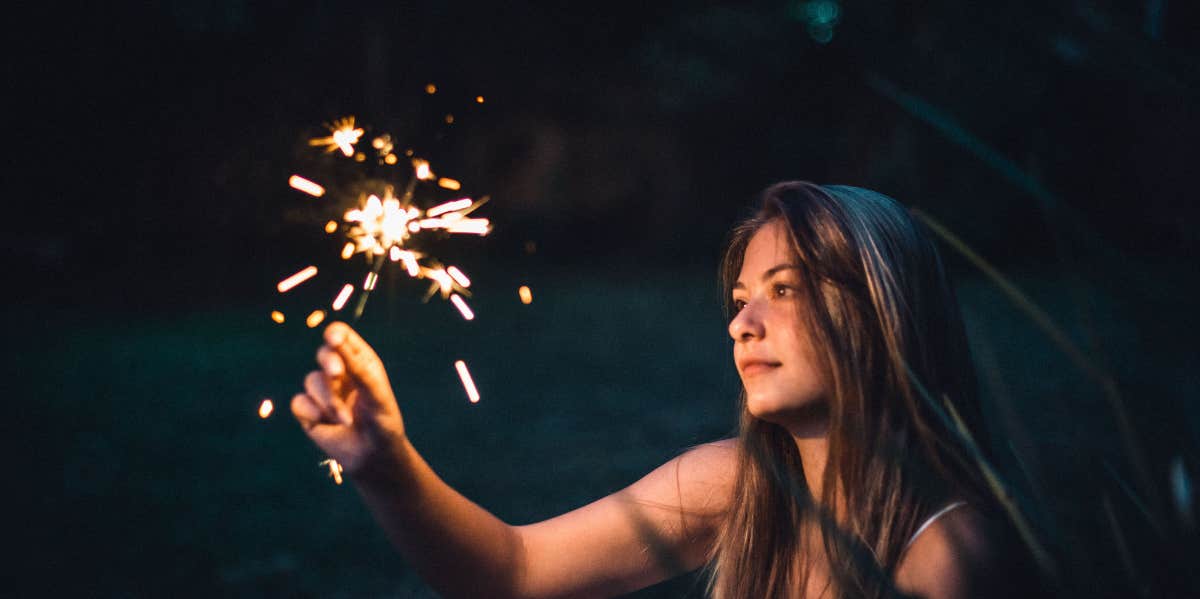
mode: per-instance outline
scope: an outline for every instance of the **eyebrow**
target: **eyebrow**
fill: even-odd
[[[783,263],[772,267],[764,272],[760,278],[765,281],[781,271],[788,270],[799,270],[801,265],[790,263]],[[745,285],[741,281],[737,281],[733,286],[733,290],[745,289]]]

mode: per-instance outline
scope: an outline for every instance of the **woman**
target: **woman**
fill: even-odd
[[[412,566],[442,595],[470,597],[585,597],[618,595],[708,564],[713,597],[878,597],[901,593],[933,598],[997,596],[1008,576],[1001,559],[1007,551],[994,502],[948,413],[961,417],[978,440],[982,431],[959,309],[934,246],[901,206],[885,196],[862,189],[793,182],[767,188],[757,215],[735,229],[722,266],[736,366],[744,386],[739,437],[700,446],[663,465],[626,489],[556,518],[525,526],[510,526],[464,498],[439,479],[410,444],[383,365],[368,345],[344,323],[330,324],[316,358],[321,368],[309,374],[291,409],[314,442],[343,465],[382,527]]]

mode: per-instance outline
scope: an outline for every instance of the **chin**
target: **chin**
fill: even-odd
[[[801,428],[809,428],[815,422],[825,422],[828,417],[828,403],[822,398],[802,398],[791,396],[782,396],[770,394],[747,394],[746,405],[747,409],[752,416],[758,419],[780,425],[790,430],[795,430]]]

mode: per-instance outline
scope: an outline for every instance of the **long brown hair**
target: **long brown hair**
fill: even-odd
[[[932,240],[896,201],[875,192],[858,188],[787,181],[764,191],[758,213],[733,230],[721,270],[728,314],[732,314],[731,289],[737,279],[750,238],[767,222],[783,222],[799,265],[806,304],[803,319],[829,393],[828,455],[820,498],[812,497],[804,481],[804,466],[794,441],[785,428],[756,418],[747,411],[743,392],[738,452],[739,471],[729,511],[718,534],[710,563],[710,592],[718,599],[797,596],[807,583],[809,557],[823,549],[831,568],[831,588],[834,597],[879,597],[889,595],[892,575],[909,539],[922,520],[949,498],[962,498],[987,511],[991,504],[983,480],[954,434],[938,417],[928,397],[950,402],[985,448],[972,366],[958,304]],[[805,530],[819,530],[820,547],[806,541]]]

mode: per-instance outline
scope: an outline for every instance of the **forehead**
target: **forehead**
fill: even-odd
[[[753,235],[744,253],[740,279],[748,277],[756,277],[763,272],[781,264],[794,262],[794,255],[791,248],[789,235],[783,223],[776,219],[760,227]]]

